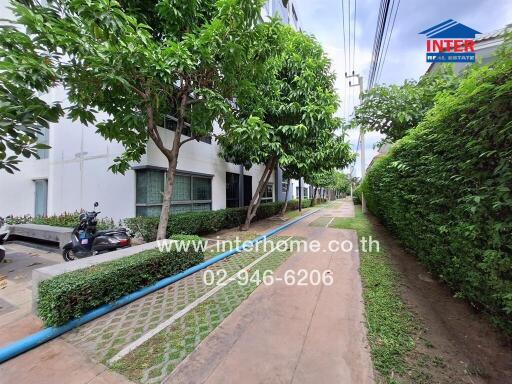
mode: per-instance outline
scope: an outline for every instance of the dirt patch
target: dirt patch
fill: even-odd
[[[494,329],[485,316],[476,312],[467,302],[455,298],[446,286],[435,279],[417,259],[405,250],[373,216],[367,215],[376,233],[389,254],[392,265],[400,275],[401,281],[400,292],[403,299],[418,320],[416,348],[408,358],[410,369],[405,377],[397,378],[400,382],[423,383],[473,383],[503,384],[512,383],[512,346],[511,341]]]

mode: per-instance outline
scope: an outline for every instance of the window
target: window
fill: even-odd
[[[286,193],[285,194],[289,191],[287,190],[288,188],[288,181],[284,179],[283,178],[282,185],[282,193]]]
[[[271,202],[273,201],[273,184],[267,184],[266,188],[263,193],[263,195],[261,201],[262,203]]]
[[[240,203],[240,175],[238,174],[226,172],[226,207],[231,208],[238,207]]]
[[[166,116],[164,122],[164,128],[172,131],[176,131],[177,125],[177,120],[175,117],[171,116]],[[189,123],[185,122],[185,125],[182,131],[182,134],[189,137],[191,136],[191,127]],[[211,140],[211,136],[206,136],[208,137],[204,137],[197,139],[200,141],[209,144],[211,144],[212,138]]]
[[[35,186],[35,203],[34,216],[47,216],[47,210],[48,188],[48,179],[40,179],[38,180],[34,180]]]
[[[212,197],[211,182],[211,178],[207,176],[198,176],[190,174],[181,173],[177,173],[174,180],[173,190],[171,202],[171,213],[194,211],[204,211],[211,210]],[[162,203],[162,194],[164,189],[165,171],[161,170],[147,169],[136,170],[136,216],[156,216],[160,215]]]
[[[48,128],[41,127],[40,131],[41,132],[37,134],[37,143],[45,144],[48,145],[49,143],[49,132]],[[49,156],[49,149],[38,149],[37,151],[37,155],[38,155],[40,159],[47,159]]]
[[[162,195],[164,188],[165,171],[160,170],[141,169],[143,170],[136,170],[136,216],[156,216],[160,215],[162,199]]]

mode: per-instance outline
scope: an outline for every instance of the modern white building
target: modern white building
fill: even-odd
[[[49,144],[51,149],[40,152],[41,158],[24,159],[20,166],[20,171],[13,175],[0,171],[0,216],[12,215],[52,215],[84,209],[91,209],[95,201],[99,202],[102,217],[111,217],[117,220],[138,215],[159,215],[167,161],[151,140],[148,142],[146,155],[124,175],[114,174],[108,170],[115,157],[120,155],[124,149],[120,143],[107,141],[97,133],[94,126],[87,126],[63,118],[42,135],[40,141]],[[172,212],[211,210],[248,205],[263,171],[263,166],[254,166],[248,171],[241,166],[227,162],[219,157],[217,144],[214,139],[210,141],[190,142],[181,147],[173,193]],[[269,0],[262,9],[262,19],[276,14],[296,29],[300,29],[295,2],[291,0]],[[276,168],[264,196],[264,201],[284,200],[281,170]],[[56,88],[48,96],[48,101],[66,101],[65,91]],[[173,132],[169,127],[160,127],[160,133],[166,143],[171,143]],[[3,15],[7,14],[7,0],[0,0],[0,9]],[[295,186],[289,193],[294,197]]]

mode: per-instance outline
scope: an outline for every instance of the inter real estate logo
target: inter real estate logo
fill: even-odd
[[[455,21],[450,19],[423,31],[419,33],[426,35],[427,39],[426,49],[427,47],[426,60],[428,62],[475,62],[474,43],[475,35],[482,33]]]

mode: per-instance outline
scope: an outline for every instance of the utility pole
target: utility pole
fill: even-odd
[[[361,181],[362,183],[365,173],[365,148],[364,131],[361,125],[360,128],[360,135],[361,157]],[[358,78],[358,84],[353,84],[349,80],[349,87],[359,86],[360,91],[359,94],[359,99],[361,100],[363,92],[363,76],[356,74],[353,70],[351,75],[347,75],[345,72],[345,78]],[[362,212],[365,213],[367,212],[366,203],[362,192],[361,194],[361,198]]]

